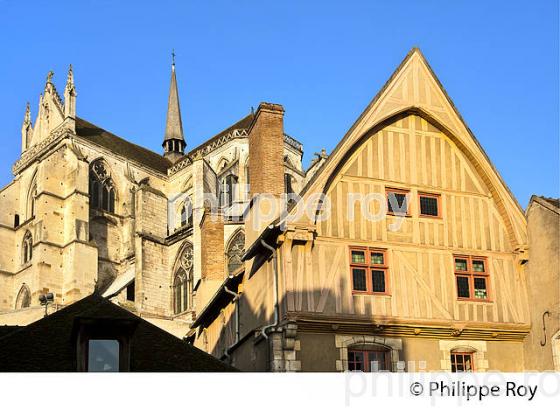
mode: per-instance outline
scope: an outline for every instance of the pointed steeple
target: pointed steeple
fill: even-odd
[[[166,122],[166,127],[163,144],[164,150],[164,156],[174,162],[184,155],[184,149],[186,145],[184,138],[180,108],[178,90],[175,69],[175,54],[173,51],[172,56],[171,78]]]

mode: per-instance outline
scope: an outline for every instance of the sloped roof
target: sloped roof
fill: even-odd
[[[253,119],[253,115],[254,114],[250,113],[229,127],[223,130],[203,143],[191,150],[187,155],[193,154],[202,149],[210,145],[224,136],[237,129],[248,129]]]
[[[48,371],[69,372],[76,371],[76,355],[75,324],[80,319],[125,319],[137,323],[130,345],[130,371],[213,371],[218,372],[235,371],[236,369],[168,333],[98,295],[91,295],[40,320],[0,338],[0,371]]]
[[[159,154],[123,139],[81,118],[76,118],[76,133],[78,137],[100,146],[108,149],[117,154],[133,160],[163,174],[167,174],[167,169],[172,165],[170,161]]]
[[[560,208],[560,199],[556,198],[540,197],[540,198],[557,208]]]
[[[21,328],[19,327],[21,326],[6,325],[2,325],[4,326],[0,326],[0,338],[1,338]]]
[[[548,209],[553,212],[560,213],[560,199],[541,196],[536,195],[532,195],[530,199],[529,203],[527,207],[526,214],[535,202]]]

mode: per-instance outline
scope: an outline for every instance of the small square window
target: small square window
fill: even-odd
[[[420,216],[431,216],[435,217],[439,216],[438,201],[438,197],[434,196],[420,195]]]
[[[406,192],[402,192],[388,191],[387,196],[387,205],[388,213],[403,216],[408,214],[408,204],[406,194]]]
[[[372,270],[372,291],[375,292],[384,293],[385,291],[385,272],[382,270]]]
[[[365,252],[363,251],[352,250],[351,255],[352,253],[352,263],[365,264],[366,262],[365,256]]]
[[[473,271],[476,272],[485,272],[484,265],[484,261],[480,260],[474,260],[472,261]]]
[[[366,276],[366,269],[361,269],[355,268],[351,271],[353,271],[353,289],[356,291],[367,291]]]
[[[457,276],[456,281],[457,279],[457,288],[458,296],[461,298],[470,298],[469,281],[468,277],[464,276]]]
[[[455,270],[458,271],[467,271],[467,260],[465,259],[455,259]]]
[[[371,253],[371,262],[372,264],[383,265],[384,263],[384,254],[382,253],[375,252]]]

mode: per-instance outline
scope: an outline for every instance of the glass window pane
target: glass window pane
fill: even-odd
[[[438,216],[438,200],[436,197],[426,196],[420,196],[420,211],[421,215]]]
[[[469,282],[468,277],[461,276],[457,276],[456,281],[457,279],[457,286],[458,296],[462,298],[468,298],[470,297],[469,286]]]
[[[357,263],[364,264],[366,263],[365,256],[365,252],[363,251],[352,250],[351,255],[352,253],[352,263]]]
[[[363,371],[364,369],[364,353],[362,352],[353,351],[349,351],[348,356],[348,370],[353,371]]]
[[[384,263],[384,255],[383,253],[373,252],[375,253],[371,253],[371,262],[372,264],[376,264],[383,265]]]
[[[88,372],[119,372],[119,342],[116,340],[104,340],[100,339],[98,340],[89,340],[88,359]]]
[[[407,207],[406,194],[402,193],[393,192],[389,192],[388,195],[388,202],[387,200],[388,211],[391,213],[403,215],[407,214]]]
[[[455,270],[458,271],[467,271],[467,260],[465,259],[457,259],[456,257],[455,262]]]
[[[478,272],[485,272],[484,265],[484,261],[480,260],[474,260],[472,263],[473,267],[473,271]]]
[[[474,280],[474,294],[475,298],[480,299],[486,299],[487,297],[486,280],[486,278],[482,277],[475,277]]]
[[[372,291],[375,292],[385,292],[385,272],[382,270],[372,270]]]
[[[365,269],[358,269],[354,268],[353,271],[353,289],[357,291],[367,291],[366,280],[366,273]]]
[[[456,372],[457,370],[456,360],[456,356],[455,354],[451,354],[451,370],[452,372]]]

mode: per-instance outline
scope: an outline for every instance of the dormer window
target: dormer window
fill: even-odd
[[[88,349],[87,372],[117,372],[121,369],[119,367],[120,353],[120,344],[118,340],[104,339],[90,339],[88,343]]]

